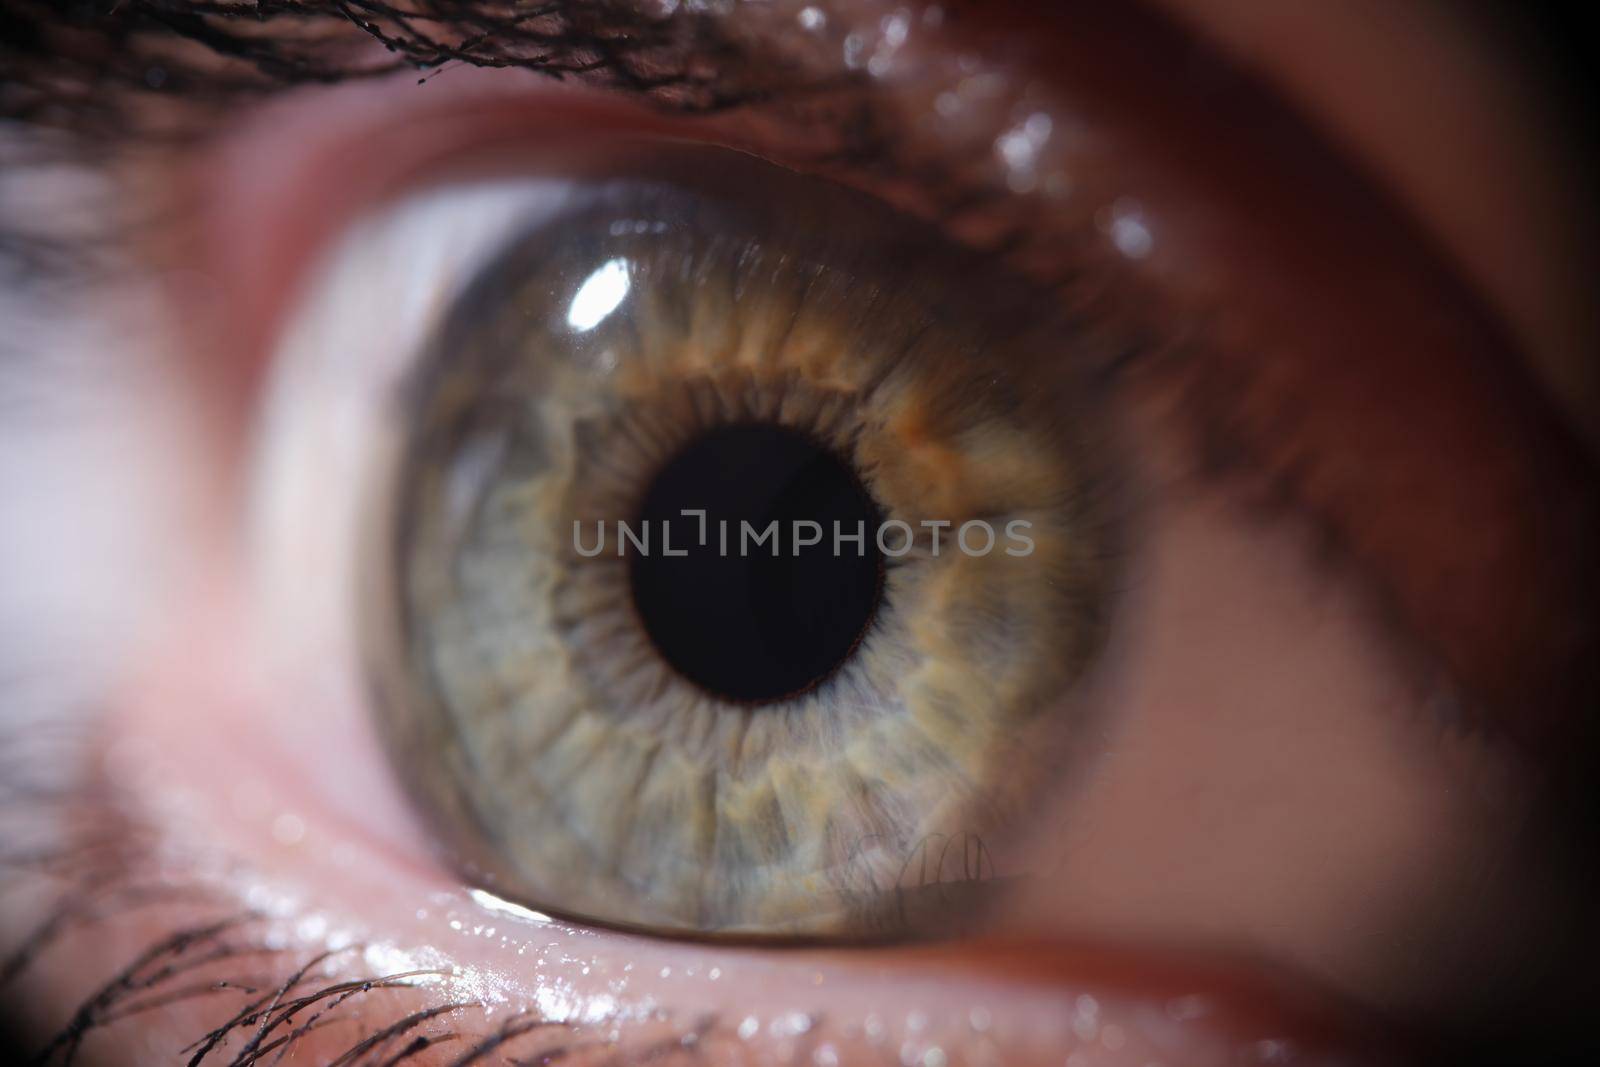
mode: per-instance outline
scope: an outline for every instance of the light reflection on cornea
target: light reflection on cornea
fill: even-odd
[[[480,889],[471,889],[468,894],[474,902],[485,908],[539,924],[548,924],[554,921],[549,915],[506,900]]]
[[[576,332],[586,332],[596,327],[616,310],[627,297],[631,285],[628,263],[624,258],[612,258],[598,268],[584,281],[571,301],[566,320]]]

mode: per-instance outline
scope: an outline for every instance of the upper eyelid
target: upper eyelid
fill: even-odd
[[[1108,16],[1082,24],[1083,39],[1072,43],[1083,62],[1062,73],[1073,82],[1067,87],[1045,86],[1042,99],[1031,95],[1039,87],[1023,78],[994,80],[997,70],[1024,71],[1029,57],[1013,53],[1006,64],[992,66],[938,49],[930,49],[915,66],[915,78],[910,86],[897,83],[892,69],[875,71],[869,65],[864,76],[859,66],[840,75],[842,56],[816,54],[805,78],[797,78],[797,67],[776,62],[772,69],[782,74],[783,95],[774,91],[752,93],[752,102],[761,106],[724,114],[719,108],[711,107],[712,136],[759,152],[772,141],[772,128],[761,124],[774,117],[791,121],[777,133],[803,132],[809,106],[821,107],[834,120],[844,119],[842,126],[835,122],[828,127],[842,129],[845,138],[810,142],[797,149],[785,144],[786,161],[843,176],[863,177],[867,182],[897,187],[903,194],[911,186],[910,196],[922,213],[938,215],[970,243],[986,241],[1000,245],[1013,260],[1024,261],[1034,256],[1032,275],[1063,269],[1069,277],[1083,266],[1083,247],[1072,247],[1072,235],[1093,235],[1093,209],[1105,201],[1092,195],[1074,195],[1054,204],[1051,212],[1040,212],[1035,190],[1006,189],[1007,165],[1012,163],[994,135],[998,122],[1024,122],[1034,114],[1028,110],[1031,99],[1066,101],[1078,110],[1055,111],[1060,118],[1092,120],[1084,131],[1057,126],[1052,146],[1073,141],[1074,161],[1080,167],[1071,176],[1101,180],[1101,197],[1121,180],[1096,171],[1097,163],[1112,150],[1095,139],[1110,135],[1114,140],[1123,133],[1116,128],[1116,116],[1138,110],[1142,95],[1175,93],[1174,84],[1143,84],[1134,69],[1118,65],[1128,57],[1129,42],[1100,56],[1087,44],[1097,34],[1114,45],[1119,27],[1102,25]],[[1300,127],[1298,135],[1288,137],[1287,159],[1269,159],[1266,177],[1226,166],[1175,166],[1175,147],[1205,142],[1208,131],[1178,130],[1171,134],[1170,143],[1156,141],[1154,159],[1175,174],[1151,174],[1147,157],[1145,179],[1168,183],[1202,182],[1202,187],[1186,194],[1191,204],[1230,190],[1218,187],[1217,182],[1241,174],[1256,181],[1256,187],[1282,199],[1291,190],[1271,187],[1274,179],[1282,185],[1285,173],[1310,178],[1306,198],[1313,201],[1330,189],[1337,189],[1346,169]],[[1001,89],[982,107],[972,109],[974,121],[961,131],[963,136],[931,139],[900,131],[889,120],[896,117],[910,121],[916,117],[906,109],[917,101],[936,111],[939,92],[975,81],[984,89]],[[1289,115],[1265,102],[1249,100],[1251,87],[1214,72],[1182,83],[1203,96],[1199,103],[1236,102],[1242,97],[1252,105],[1233,121],[1263,127],[1234,130],[1224,123],[1218,131],[1231,136],[1235,149],[1262,132],[1296,134]],[[1383,210],[1385,206],[1366,195],[1342,200],[1346,206],[1353,202],[1358,212],[1373,211],[1393,229],[1384,235],[1389,249],[1406,249],[1407,221]],[[755,39],[751,33],[739,38],[708,34],[692,38],[697,47],[730,48],[724,55],[736,67],[753,62],[754,53],[746,50]],[[1151,50],[1157,58],[1194,60],[1183,42],[1159,35],[1136,42],[1137,48]],[[1491,421],[1515,426],[1519,419],[1532,418],[1524,408],[1525,392],[1519,387],[1509,399],[1512,412]],[[1485,490],[1472,499],[1470,490],[1464,490],[1468,512],[1494,499],[1493,491]],[[1526,493],[1542,474],[1530,472],[1512,492]],[[1403,260],[1417,259],[1433,269],[1438,266],[1414,248],[1404,252]],[[1552,463],[1552,482],[1572,476],[1569,466]],[[870,36],[856,46],[858,61],[873,42]],[[740,6],[739,11],[765,11],[770,18],[773,7]],[[1104,89],[1108,100],[1096,100],[1092,89]],[[1485,348],[1480,338],[1466,345],[1469,350]],[[741,125],[748,115],[756,115],[755,126]],[[1144,149],[1152,148],[1148,129],[1144,131]],[[1047,48],[1056,42],[1046,38],[1034,44]],[[703,27],[718,25],[710,18],[695,23]],[[873,31],[881,35],[888,32],[880,22]],[[1532,439],[1543,447],[1547,438],[1535,435]],[[1436,338],[1425,341],[1436,349],[1442,346]],[[1139,311],[1148,318],[1153,313],[1147,305]],[[1296,462],[1291,458],[1274,456],[1280,462]],[[1182,101],[1194,112],[1195,101]],[[609,69],[603,64],[595,69],[603,74]],[[1576,530],[1582,523],[1569,522],[1568,527]],[[1442,355],[1436,351],[1431,358],[1437,363]],[[845,31],[843,24],[833,26],[833,30]],[[1341,240],[1324,234],[1321,240]],[[1339,204],[1343,191],[1332,200]],[[595,10],[616,11],[611,6]],[[1351,507],[1349,499],[1339,506]]]
[[[1046,159],[1067,137],[1098,136],[1103,129],[1061,131],[1019,170],[1009,140],[1023,150],[1037,118],[1049,136],[1050,108],[1077,127],[1078,116],[1047,92],[1040,103],[1026,74],[1031,58],[1017,53],[1001,64],[981,59],[981,50],[956,51],[962,37],[939,32],[949,15],[937,4],[898,8],[876,20],[876,9],[849,1],[693,7],[672,2],[653,12],[648,4],[549,5],[506,19],[466,3],[441,14],[401,19],[386,3],[296,4],[287,23],[268,11],[257,19],[277,32],[242,32],[239,21],[198,2],[188,13],[133,1],[85,24],[43,18],[33,27],[43,46],[36,55],[15,54],[15,73],[0,100],[0,121],[13,118],[12,134],[26,144],[29,131],[48,137],[60,127],[75,135],[56,149],[90,155],[145,144],[189,143],[229,131],[259,99],[309,83],[365,80],[415,67],[422,83],[456,65],[518,67],[642,98],[665,113],[712,117],[726,144],[746,140],[759,151],[773,138],[765,127],[746,137],[739,120],[723,123],[726,113],[747,110],[781,126],[786,164],[839,175],[861,172],[911,188],[917,212],[934,216],[970,241],[1022,255],[1060,235],[1034,225],[1034,197],[1014,195],[1019,177],[1030,194],[1049,177],[1070,174],[1078,159]],[[1138,36],[1140,46],[1194,67],[1196,49],[1162,19],[1138,10],[1113,16],[1075,13],[1072,21],[1091,38]],[[64,93],[52,102],[50,82],[85,75],[68,57],[127,38],[93,70],[94,101]],[[914,109],[934,111],[959,97],[957,132],[928,137]],[[1010,31],[990,32],[984,17],[962,10],[960,29],[990,49]],[[1014,4],[998,4],[990,13],[997,24],[1018,13]],[[1201,92],[1215,91],[1217,70],[1192,81]],[[909,53],[917,87],[900,87]],[[388,51],[363,50],[362,40],[376,40]],[[1076,57],[1095,67],[1092,49]],[[217,56],[234,61],[214,70]]]
[[[133,0],[85,23],[8,4],[6,14],[37,39],[33,50],[0,44],[13,72],[0,96],[0,118],[24,144],[31,129],[46,136],[63,128],[80,136],[57,147],[94,153],[150,135],[192,137],[228,126],[236,104],[303,84],[362,79],[416,67],[423,81],[456,65],[516,66],[644,97],[653,105],[678,114],[720,114],[735,108],[800,109],[799,122],[829,129],[827,141],[788,161],[893,172],[920,185],[934,212],[957,214],[1005,198],[1005,172],[928,152],[923,139],[900,130],[908,116],[884,108],[876,84],[899,75],[892,62],[902,50],[916,52],[920,68],[929,66],[919,49],[944,21],[960,18],[961,32],[989,46],[1009,33],[988,26],[1038,15],[1009,2],[950,14],[934,3],[884,10],[843,0],[729,6],[643,3],[546,4],[508,18],[468,3],[434,15],[423,0],[419,14],[400,19],[393,4],[360,1],[296,4],[284,21],[271,8],[247,22],[197,2],[187,11]],[[1137,10],[1114,15],[1074,11],[1071,22],[1099,35],[1107,22],[1176,63],[1193,67],[1197,49],[1175,25],[1150,12]],[[940,63],[921,102],[929,103],[997,72],[1023,82],[1025,61],[992,66],[970,50]],[[1008,108],[970,108],[978,129],[963,139],[961,152],[999,150],[1006,120],[1016,118],[1024,93],[1011,93]],[[1027,241],[1032,228],[1011,220],[999,229],[987,218],[979,225],[991,242],[1004,245]],[[57,83],[92,76],[93,93],[61,92]],[[1190,81],[1189,89],[1208,93],[1214,70]],[[166,103],[180,98],[192,115],[174,118]],[[950,52],[962,38],[947,34],[932,53]],[[359,48],[363,39],[379,42],[385,50]],[[217,72],[217,56],[236,60]],[[1050,30],[1048,13],[1037,28]]]
[[[0,57],[8,62],[8,80],[0,89],[0,147],[19,160],[105,167],[122,156],[179,149],[180,158],[232,131],[264,102],[300,86],[363,81],[416,68],[419,84],[462,64],[488,68],[517,67],[645,99],[665,114],[719,115],[743,106],[803,98],[807,118],[836,132],[817,154],[862,165],[877,157],[884,145],[873,143],[882,124],[870,119],[874,97],[867,74],[785,55],[784,43],[803,39],[803,30],[792,22],[774,34],[767,5],[721,9],[665,5],[672,17],[652,16],[646,4],[549,5],[505,20],[468,5],[456,5],[444,14],[400,19],[389,4],[300,2],[287,12],[256,9],[250,22],[199,2],[188,12],[133,0],[85,21],[15,5],[3,12],[19,31],[0,43]],[[26,252],[34,269],[57,242],[53,235],[25,228],[20,217],[5,220],[7,244]],[[110,218],[124,205],[113,199],[97,206],[108,218],[94,240],[111,239],[122,221]],[[375,40],[402,58],[361,46]],[[735,23],[768,20],[764,31]]]
[[[189,12],[134,0],[86,22],[21,18],[38,42],[36,52],[12,50],[12,78],[0,98],[0,118],[19,145],[46,158],[100,164],[124,151],[182,149],[230,135],[262,102],[303,86],[364,81],[415,69],[419,86],[462,66],[519,68],[640,99],[663,114],[712,121],[715,139],[759,151],[782,139],[785,165],[837,176],[864,174],[911,191],[915,211],[953,227],[965,240],[1015,253],[1023,246],[1047,247],[1052,236],[1032,225],[1034,198],[1014,195],[1018,169],[1004,139],[1021,133],[1033,109],[1060,105],[1048,90],[1040,101],[1029,68],[1037,57],[1007,53],[1013,28],[1001,25],[1019,9],[1009,3],[951,13],[937,3],[915,3],[886,12],[848,0],[740,5],[610,2],[543,6],[507,20],[465,3],[438,15],[400,18],[388,3],[308,1],[281,13],[269,9],[252,20],[273,32],[241,31],[241,20],[197,1]],[[1116,14],[1074,13],[1091,38],[1139,37],[1141,49],[1156,40],[1192,59],[1192,51],[1163,20],[1141,10]],[[956,96],[963,99],[956,134],[929,135],[917,111],[933,113]]]
[[[752,16],[749,9],[679,8],[675,0],[653,15],[643,3],[548,4],[508,16],[469,3],[454,5],[441,14],[405,14],[392,4],[362,1],[296,3],[291,10],[252,9],[253,19],[197,1],[188,10],[133,0],[102,15],[80,20],[8,2],[6,14],[23,44],[0,42],[10,73],[0,113],[19,132],[66,132],[88,151],[179,131],[187,138],[217,128],[233,109],[299,86],[365,80],[414,69],[420,84],[456,65],[523,68],[559,79],[578,78],[588,85],[646,96],[665,110],[713,113],[771,97],[799,72],[763,34],[729,32],[729,25]],[[182,116],[162,112],[161,101],[175,99],[190,110]],[[92,84],[99,98],[76,91]],[[375,40],[383,49],[362,48]]]
[[[1573,319],[1588,302],[1582,279],[1592,276],[1594,214],[1587,201],[1593,173],[1592,144],[1572,123],[1573,87],[1562,80],[1580,60],[1554,38],[1562,24],[1509,9],[1323,5],[1256,5],[1239,8],[1181,0],[1154,0],[1231,60],[1259,75],[1378,179],[1458,263],[1464,275],[1503,316],[1536,375],[1564,407],[1569,422],[1596,451],[1600,384],[1594,373],[1592,329]]]
[[[1047,110],[1029,114],[1033,89],[1026,72],[1033,57],[1018,52],[1002,63],[981,59],[982,49],[1006,43],[1013,26],[993,32],[989,24],[1039,15],[1010,4],[959,13],[961,35],[939,33],[949,16],[937,3],[898,8],[887,14],[845,0],[747,5],[551,4],[505,19],[466,3],[439,15],[399,18],[387,3],[298,3],[283,22],[270,10],[256,18],[277,32],[242,31],[240,21],[197,2],[189,12],[133,1],[85,23],[8,11],[39,39],[36,53],[11,48],[14,72],[0,99],[0,117],[20,147],[92,158],[127,147],[181,145],[229,131],[259,99],[309,83],[357,81],[416,67],[422,83],[456,65],[523,68],[642,98],[665,113],[712,117],[725,143],[739,143],[741,120],[721,121],[728,112],[752,112],[783,127],[785,163],[837,175],[861,172],[911,188],[918,213],[936,216],[960,236],[1025,258],[1030,246],[1048,259],[1056,232],[1035,225],[1034,197],[1010,195],[1018,173],[1006,143]],[[1165,19],[1138,9],[1113,15],[1075,11],[1071,22],[1091,39],[1138,36],[1140,49],[1156,49],[1171,64],[1206,70],[1188,88],[1213,93],[1220,70]],[[960,136],[927,137],[908,105],[932,111],[981,82],[978,99],[963,99]],[[1045,161],[1024,177],[1032,194],[1048,166],[1068,175],[1078,160]],[[61,91],[58,83],[92,75],[93,93]],[[919,86],[908,92],[898,85],[909,53]],[[120,45],[85,68],[79,54],[103,52],[112,40]],[[1094,49],[1078,46],[1080,65],[1095,67]],[[762,128],[747,139],[759,151],[772,133]],[[388,51],[360,48],[362,40],[377,41]],[[957,52],[969,34],[980,47]],[[1039,32],[1055,29],[1045,14]],[[1061,103],[1046,93],[1044,108]]]

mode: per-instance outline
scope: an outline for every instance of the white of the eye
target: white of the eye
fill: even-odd
[[[629,293],[630,283],[626,259],[613,258],[591,273],[578,290],[569,307],[567,318],[568,324],[577,331],[585,332],[594,328],[619,307]]]
[[[397,445],[392,399],[423,345],[472,278],[507,242],[561,209],[575,191],[573,183],[555,178],[523,178],[438,186],[380,206],[350,224],[306,277],[297,304],[276,346],[256,438],[251,557],[258,575],[265,648],[276,658],[297,662],[307,655],[331,663],[350,648],[351,587],[363,534],[362,515],[374,503],[365,492],[384,456]]]

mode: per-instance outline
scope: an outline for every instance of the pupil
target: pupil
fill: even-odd
[[[639,515],[650,535],[648,555],[630,547],[632,595],[642,623],[658,651],[681,675],[713,694],[741,703],[766,703],[799,694],[831,675],[851,654],[873,616],[882,586],[882,562],[876,542],[878,510],[849,465],[804,434],[773,425],[732,425],[709,430],[672,458],[650,484]],[[816,529],[802,526],[797,539],[794,522],[806,520],[821,525],[820,542],[796,548],[797,542],[816,536]],[[682,509],[706,510],[705,546],[700,545],[700,520]],[[853,536],[861,525],[862,543],[841,540],[835,552],[834,533]],[[664,555],[663,528],[670,529],[670,547],[687,555]],[[753,540],[775,522],[777,533],[758,544]],[[721,545],[721,522],[726,522],[726,552]]]

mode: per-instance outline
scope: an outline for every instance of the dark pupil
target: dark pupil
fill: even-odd
[[[880,595],[882,563],[876,541],[878,511],[848,464],[803,434],[770,424],[718,427],[692,442],[665,465],[648,489],[639,516],[650,532],[648,555],[629,545],[633,597],[644,627],[660,653],[683,676],[716,695],[739,702],[762,703],[800,693],[828,676],[850,656],[872,617]],[[795,520],[810,520],[822,526],[821,542],[796,549],[797,541],[816,535],[808,526],[795,537]],[[697,517],[680,514],[684,508],[706,510],[705,546]],[[689,553],[681,557],[664,555],[663,524],[670,528],[670,547]],[[777,557],[771,539],[754,543],[776,519]],[[835,552],[835,526],[843,536],[863,532],[861,543],[841,539]],[[726,522],[726,553],[721,548],[721,522]]]

